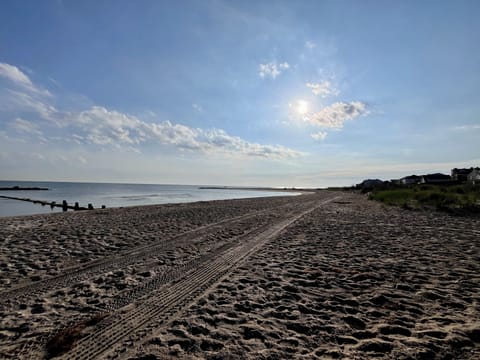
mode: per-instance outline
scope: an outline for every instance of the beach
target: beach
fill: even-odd
[[[0,353],[2,358],[13,359],[71,358],[160,359],[322,359],[335,358],[358,359],[480,359],[480,219],[468,217],[456,217],[434,212],[408,211],[367,200],[365,196],[346,192],[318,191],[297,196],[208,201],[181,204],[141,206],[98,210],[0,218]]]

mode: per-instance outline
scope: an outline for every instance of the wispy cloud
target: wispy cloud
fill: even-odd
[[[339,91],[334,87],[333,86],[330,81],[322,81],[324,82],[316,83],[311,83],[309,82],[305,83],[306,87],[310,88],[312,92],[314,95],[318,95],[322,97],[326,97],[332,95],[336,96],[339,95]]]
[[[274,79],[278,76],[285,70],[289,69],[290,65],[286,62],[285,62],[278,64],[275,62],[269,62],[271,63],[261,64],[259,66],[259,71],[258,73],[261,78],[271,77],[270,78]]]
[[[45,98],[41,96],[36,96],[33,94],[19,90],[6,89],[1,95],[0,99],[0,103],[2,107],[2,110],[15,112],[19,111],[36,113],[43,119],[55,122],[59,120],[54,116],[59,113],[56,108],[50,104],[49,98]]]
[[[191,127],[166,121],[156,122],[150,117],[149,121],[132,115],[98,106],[93,106],[83,111],[60,111],[51,104],[53,97],[40,96],[30,89],[40,89],[24,74],[14,66],[3,64],[1,76],[6,77],[18,85],[15,90],[7,89],[0,92],[0,104],[4,112],[25,115],[27,119],[34,118],[35,122],[18,117],[9,123],[9,128],[17,133],[23,133],[38,136],[39,141],[47,142],[43,135],[49,133],[49,140],[62,140],[69,139],[78,145],[89,144],[127,149],[138,151],[141,144],[154,143],[180,150],[206,154],[220,153],[248,157],[255,157],[271,159],[295,158],[304,155],[300,152],[280,145],[258,144],[229,134],[221,129],[203,129]],[[284,69],[288,68],[288,63],[282,63],[277,68]],[[48,128],[48,130],[42,132],[42,127]],[[197,110],[201,109],[198,105],[194,104]]]
[[[454,130],[467,131],[476,130],[480,130],[480,124],[469,124],[465,125],[461,125],[453,127]]]
[[[42,135],[42,132],[39,130],[37,125],[32,122],[20,118],[16,118],[10,123],[10,127],[14,129],[15,131],[23,133],[38,135]]]
[[[193,103],[192,106],[193,109],[198,112],[203,112],[203,107],[200,105],[196,103]]]
[[[315,43],[312,41],[306,41],[305,43],[305,47],[311,50],[312,49],[313,49],[317,46],[316,43]]]
[[[319,131],[319,132],[311,134],[311,137],[315,140],[319,141],[323,141],[327,136],[327,132],[323,131]]]
[[[77,160],[83,164],[87,164],[87,162],[88,162],[86,158],[80,155],[77,157]]]
[[[337,129],[341,129],[346,121],[352,120],[360,116],[368,114],[367,104],[357,101],[348,103],[344,102],[337,102],[315,113],[309,114],[305,118],[305,120],[316,126],[323,128]]]
[[[56,121],[54,114],[58,112],[52,104],[53,95],[49,91],[38,85],[33,83],[29,77],[17,67],[6,63],[0,63],[0,111],[7,112],[13,112],[16,116],[19,112],[26,113],[33,113],[40,116],[44,120]]]
[[[49,91],[40,87],[34,85],[29,77],[24,73],[17,67],[9,64],[0,62],[0,76],[7,79],[17,86],[21,87],[24,89],[34,93],[40,94],[46,96],[52,96]]]
[[[27,75],[26,75],[20,70],[16,67],[6,63],[0,63],[0,76],[2,76],[6,78],[15,83],[20,84],[26,87],[33,87],[33,84]]]

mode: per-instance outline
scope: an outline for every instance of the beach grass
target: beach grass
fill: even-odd
[[[457,213],[466,212],[480,213],[480,184],[462,184],[450,185],[419,184],[415,185],[384,189],[378,189],[371,192],[368,199],[379,201],[389,205],[400,206],[407,209],[433,209],[437,210]]]

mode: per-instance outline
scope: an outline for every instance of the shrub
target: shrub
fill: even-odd
[[[381,190],[377,189],[369,195],[369,199],[380,201],[389,205],[395,205],[406,209],[425,208],[435,209],[452,213],[477,213],[480,211],[480,185],[467,184],[455,185],[443,185],[441,186],[429,184],[421,184],[423,185],[404,186]],[[475,211],[471,209],[479,209]]]

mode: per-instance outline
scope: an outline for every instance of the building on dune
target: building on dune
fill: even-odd
[[[471,182],[474,184],[479,184],[480,182],[480,169],[479,167],[475,167],[477,168],[471,169],[473,170],[469,173],[467,177],[467,181]]]
[[[408,176],[407,176],[400,179],[400,183],[403,185],[406,185],[417,184],[421,182],[422,176],[412,175]]]
[[[443,184],[452,182],[452,180],[451,176],[439,173],[435,173],[433,174],[429,174],[421,176],[421,178],[420,183],[425,184]]]
[[[468,175],[472,172],[473,168],[474,167],[470,168],[455,168],[451,170],[451,176],[452,180],[457,181],[467,181],[468,179]]]

